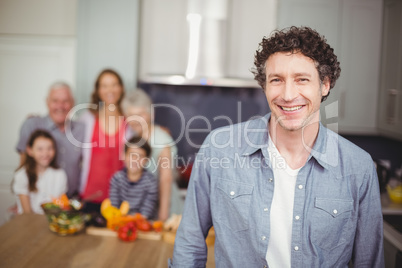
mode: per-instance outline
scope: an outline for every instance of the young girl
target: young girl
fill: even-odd
[[[26,159],[20,168],[16,171],[12,186],[13,191],[17,196],[18,214],[31,213],[44,214],[40,204],[50,202],[55,198],[67,192],[67,179],[66,174],[63,169],[58,169],[56,162],[56,145],[52,136],[47,132],[43,130],[36,130],[29,138],[26,150]]]

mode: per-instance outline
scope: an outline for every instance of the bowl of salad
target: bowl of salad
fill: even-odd
[[[72,235],[78,233],[84,229],[87,217],[81,210],[82,204],[77,200],[69,200],[66,196],[62,196],[62,197],[55,199],[51,202],[42,204],[41,206],[48,220],[49,228],[52,232],[56,233],[62,236]]]

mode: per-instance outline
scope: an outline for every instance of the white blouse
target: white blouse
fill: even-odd
[[[22,215],[23,211],[18,195],[28,195],[30,199],[31,208],[34,213],[40,214],[44,213],[41,207],[41,204],[52,201],[52,198],[56,198],[67,192],[67,177],[65,171],[61,169],[56,169],[49,167],[40,175],[38,177],[36,184],[37,192],[29,192],[29,186],[28,177],[24,167],[16,171],[12,187],[14,193],[17,197],[18,213]]]

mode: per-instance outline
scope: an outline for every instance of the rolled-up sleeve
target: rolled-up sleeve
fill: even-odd
[[[194,162],[186,197],[183,215],[175,240],[173,260],[169,260],[169,267],[181,268],[188,267],[205,267],[207,259],[207,248],[205,239],[212,224],[209,194],[210,196],[210,175],[209,162],[210,158],[209,137],[207,137]]]
[[[380,195],[377,174],[373,164],[371,171],[367,172],[359,191],[359,213],[356,233],[353,254],[353,261],[354,267],[384,267],[383,235],[383,220],[381,208]]]

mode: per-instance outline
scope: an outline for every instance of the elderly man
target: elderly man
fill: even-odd
[[[208,136],[198,154],[193,169],[187,193],[182,221],[177,232],[171,267],[205,267],[207,248],[204,240],[211,226],[215,228],[215,262],[217,267],[347,267],[350,261],[357,267],[384,267],[382,217],[379,188],[375,167],[369,154],[325,127],[319,121],[319,111],[321,103],[329,94],[340,74],[339,61],[324,38],[315,31],[307,27],[291,27],[262,40],[255,56],[255,78],[264,90],[271,112],[264,117],[214,131]]]
[[[46,101],[48,109],[48,115],[41,117],[31,117],[26,120],[21,127],[19,140],[16,148],[21,158],[21,163],[24,161],[26,145],[31,133],[38,129],[43,129],[49,131],[56,141],[57,145],[57,161],[60,167],[67,173],[68,181],[68,196],[70,197],[76,194],[78,191],[81,167],[81,149],[71,143],[66,134],[67,131],[70,131],[74,138],[79,141],[83,141],[84,133],[84,126],[79,122],[71,121],[66,117],[74,104],[74,100],[69,85],[63,82],[57,82],[51,85]]]

